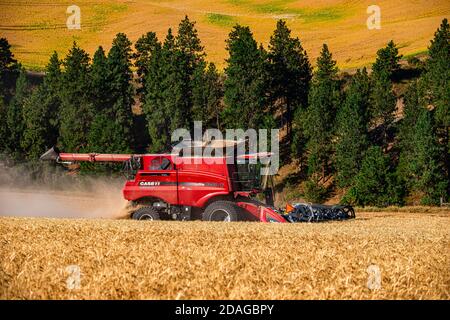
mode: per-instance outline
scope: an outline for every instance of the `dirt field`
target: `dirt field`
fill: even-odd
[[[310,57],[314,60],[319,53],[323,43],[327,43],[341,68],[351,68],[372,63],[378,49],[384,46],[391,38],[399,45],[401,54],[412,54],[426,50],[433,35],[444,17],[450,17],[450,2],[446,0],[419,0],[415,1],[385,0],[372,1],[324,0],[285,1],[275,0],[172,0],[168,1],[152,0],[79,0],[75,2],[64,0],[1,0],[0,5],[0,36],[6,36],[12,45],[12,49],[17,58],[28,67],[40,69],[45,66],[52,52],[56,50],[61,56],[65,55],[75,40],[92,55],[100,44],[108,50],[116,33],[124,32],[135,42],[144,32],[153,31],[163,40],[169,27],[176,28],[180,20],[187,14],[191,19],[196,21],[200,37],[210,60],[222,68],[227,54],[225,50],[225,41],[233,25],[237,23],[250,26],[257,40],[266,46],[278,19],[286,19],[295,36],[299,36]],[[67,7],[74,4],[81,8],[81,30],[67,30],[66,21],[70,14],[66,13]],[[366,23],[368,16],[367,7],[374,4],[381,8],[381,30],[368,30]]]
[[[443,211],[436,213],[403,213],[369,212],[359,213],[355,221],[312,224],[211,223],[201,222],[146,222],[123,220],[0,217],[0,299],[73,299],[77,298],[124,299],[132,298],[143,299],[338,299],[450,299],[450,213]],[[375,290],[373,274],[370,268],[379,268],[381,277],[380,289]],[[75,277],[78,269],[81,277]]]

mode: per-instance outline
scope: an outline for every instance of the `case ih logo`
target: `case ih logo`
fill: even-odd
[[[138,184],[141,186],[159,186],[161,183],[162,182],[152,181],[142,181]]]

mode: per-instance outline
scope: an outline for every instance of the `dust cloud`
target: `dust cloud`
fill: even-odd
[[[33,217],[94,218],[103,218],[118,219],[130,217],[126,207],[128,202],[122,198],[122,187],[125,181],[125,177],[90,177],[70,174],[61,168],[53,166],[42,166],[31,168],[29,166],[21,165],[10,167],[0,162],[0,216]]]

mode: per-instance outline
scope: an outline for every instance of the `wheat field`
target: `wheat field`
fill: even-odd
[[[257,41],[263,43],[266,47],[278,19],[285,19],[292,30],[294,36],[299,36],[312,60],[317,57],[323,43],[327,43],[341,68],[348,69],[372,63],[378,49],[384,46],[391,39],[397,43],[402,54],[409,55],[425,51],[442,19],[450,16],[450,2],[446,0],[417,0],[413,1],[387,0],[372,1],[364,0],[307,0],[303,1],[283,0],[220,0],[216,1],[196,0],[133,0],[79,0],[75,1],[59,0],[1,0],[0,5],[0,36],[7,37],[17,58],[29,68],[42,69],[48,61],[50,55],[55,50],[63,57],[75,40],[92,55],[100,44],[108,50],[115,33],[125,32],[132,41],[136,41],[141,35],[149,31],[155,31],[159,38],[163,39],[169,27],[176,29],[180,20],[186,15],[196,22],[200,37],[210,60],[223,69],[227,55],[225,48],[225,41],[233,25],[237,23],[250,26]],[[69,5],[78,5],[81,12],[81,30],[68,30],[65,22],[70,15],[66,11]],[[368,30],[366,23],[369,16],[368,7],[374,4],[379,5],[381,12],[381,30]]]
[[[147,222],[126,220],[96,219],[24,218],[0,217],[0,299],[450,299],[450,213],[441,210],[436,213],[404,213],[369,212],[359,213],[356,220],[311,224],[217,223],[209,222]],[[370,287],[369,266],[376,266],[381,273],[379,287]],[[78,286],[70,287],[73,264],[80,272]]]

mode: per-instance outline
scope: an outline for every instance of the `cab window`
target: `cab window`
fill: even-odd
[[[157,157],[151,160],[149,170],[172,170],[172,163],[169,158],[163,157]]]

